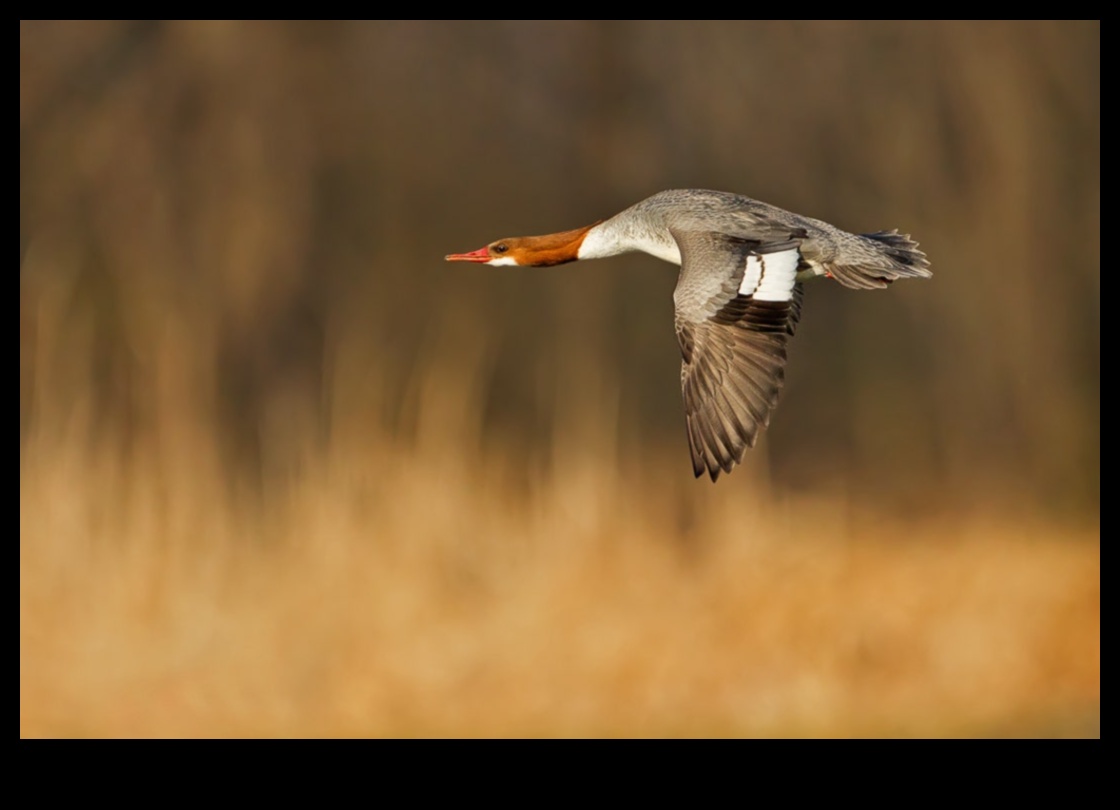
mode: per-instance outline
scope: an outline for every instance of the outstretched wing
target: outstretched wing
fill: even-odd
[[[716,233],[673,230],[682,258],[680,277],[674,294],[676,331],[682,354],[682,385],[687,429],[694,471],[698,478],[706,471],[713,481],[740,462],[746,449],[755,445],[759,431],[767,425],[783,384],[787,342],[793,334],[800,316],[801,288],[795,277],[803,262],[797,240],[766,243]]]

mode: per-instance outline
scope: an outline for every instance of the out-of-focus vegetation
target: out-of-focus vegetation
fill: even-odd
[[[1100,21],[1007,23],[514,22],[254,23],[20,22],[20,200],[21,734],[1099,734]],[[537,271],[447,266],[441,256],[502,237],[585,225],[669,186],[733,189],[859,232],[897,227],[914,235],[931,258],[935,278],[862,294],[820,281],[809,288],[782,401],[767,437],[743,467],[715,486],[692,478],[683,430],[671,312],[674,269],[643,255]]]

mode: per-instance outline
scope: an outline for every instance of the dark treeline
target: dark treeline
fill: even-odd
[[[1099,515],[1100,23],[1089,22],[508,22],[281,23],[20,22],[20,459],[48,436],[82,437],[101,453],[172,453],[171,435],[187,422],[215,441],[234,476],[264,482],[312,454],[377,435],[417,441],[424,419],[461,438],[447,453],[522,453],[527,465],[546,465],[560,443],[603,453],[604,464],[641,452],[688,475],[671,316],[672,268],[642,255],[539,272],[447,266],[441,256],[504,236],[555,231],[590,223],[665,187],[708,187],[739,191],[859,232],[896,227],[915,235],[932,260],[934,279],[864,294],[819,282],[809,289],[784,396],[763,452],[779,487],[832,488],[909,508],[1001,498],[1065,513]]]

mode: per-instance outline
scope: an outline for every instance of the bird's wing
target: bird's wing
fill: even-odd
[[[745,449],[754,445],[760,429],[767,425],[783,383],[787,342],[794,332],[800,315],[801,287],[795,276],[802,261],[797,240],[764,243],[719,233],[673,230],[682,258],[680,277],[674,295],[676,332],[682,355],[682,387],[687,428],[694,471],[698,478],[706,471],[713,481],[741,461]]]

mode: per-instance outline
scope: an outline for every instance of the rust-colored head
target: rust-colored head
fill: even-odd
[[[448,261],[461,261],[487,264],[493,266],[551,266],[577,260],[580,247],[587,233],[594,225],[569,231],[541,236],[517,237],[498,240],[482,248],[468,253],[450,254],[444,258]]]

